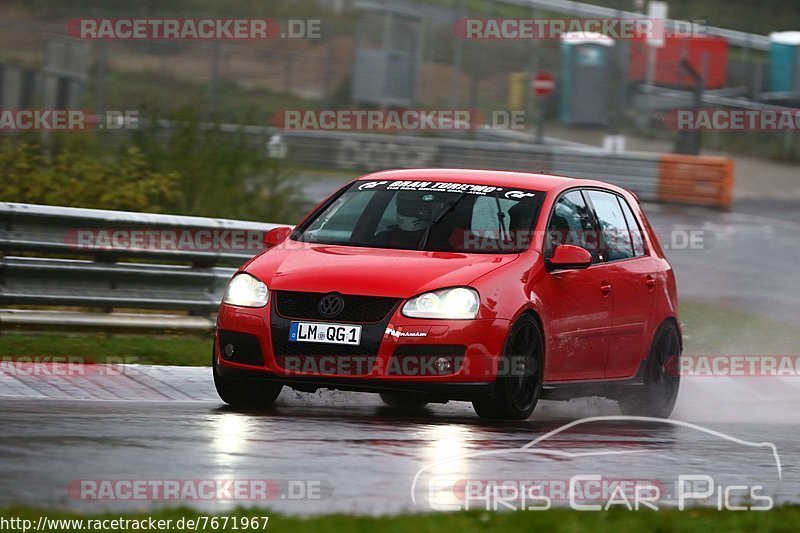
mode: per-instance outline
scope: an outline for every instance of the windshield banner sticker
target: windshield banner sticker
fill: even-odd
[[[448,192],[473,194],[482,196],[504,190],[502,187],[460,183],[443,182],[421,181],[391,180],[393,181],[375,181],[365,182],[358,185],[358,190],[369,190],[392,191],[398,190],[428,192]],[[518,199],[536,196],[532,192],[520,190],[509,190],[504,193],[505,198]]]

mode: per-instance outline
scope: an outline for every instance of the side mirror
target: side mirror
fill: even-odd
[[[545,262],[546,268],[548,272],[556,270],[579,269],[584,269],[589,267],[592,263],[592,257],[589,251],[580,247],[572,245],[560,245],[555,248],[552,258]]]
[[[264,245],[268,248],[278,245],[288,238],[292,231],[292,228],[287,226],[279,226],[267,231],[263,240]]]

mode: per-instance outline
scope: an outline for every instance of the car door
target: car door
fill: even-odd
[[[654,262],[646,252],[641,230],[625,198],[610,191],[590,190],[586,193],[600,229],[602,264],[605,279],[610,283],[614,302],[611,335],[609,339],[610,346],[605,373],[608,378],[631,377],[638,368],[640,361],[647,355],[649,344],[646,334],[655,303],[655,290],[656,279]]]
[[[597,229],[588,204],[581,190],[571,190],[561,195],[549,216],[544,258],[549,258],[558,244],[570,244],[586,248],[593,256],[593,265],[586,269],[552,271],[541,280],[543,293],[551,296],[544,303],[547,309],[551,343],[546,360],[546,371],[549,381],[562,381],[604,378],[609,346],[609,335],[612,325],[612,314],[613,304],[607,281],[603,274],[601,261],[596,242]]]

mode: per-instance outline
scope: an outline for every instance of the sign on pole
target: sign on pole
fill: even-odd
[[[538,97],[543,98],[549,97],[555,89],[555,78],[552,73],[546,70],[540,70],[535,75],[531,83],[531,88]]]

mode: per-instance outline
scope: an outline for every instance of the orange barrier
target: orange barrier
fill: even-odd
[[[658,197],[660,201],[719,207],[727,207],[731,206],[734,181],[734,165],[732,160],[722,157],[699,156],[672,154],[662,154],[659,159],[659,178]]]

